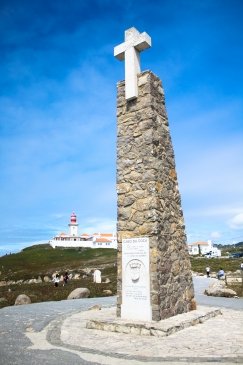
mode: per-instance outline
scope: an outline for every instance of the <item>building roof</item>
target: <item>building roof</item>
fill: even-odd
[[[113,237],[116,236],[112,233],[93,233],[93,236],[104,237]]]
[[[199,246],[206,245],[207,245],[208,247],[209,243],[204,241],[199,241],[197,242],[196,242],[188,244],[190,246],[196,246],[201,245]]]
[[[96,242],[111,242],[111,240],[101,237],[100,238],[96,238]]]
[[[113,237],[113,234],[111,233],[101,233],[100,235],[103,237]]]

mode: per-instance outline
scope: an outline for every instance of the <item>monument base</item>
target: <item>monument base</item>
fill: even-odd
[[[88,329],[92,329],[113,332],[145,336],[152,336],[161,337],[168,336],[184,329],[204,322],[209,319],[222,314],[221,310],[217,308],[207,307],[202,306],[195,310],[174,316],[164,320],[158,321],[145,321],[123,320],[116,317],[116,312],[115,308],[102,308],[101,310],[94,313],[94,311],[87,311],[82,314],[86,319],[86,323],[85,327]]]

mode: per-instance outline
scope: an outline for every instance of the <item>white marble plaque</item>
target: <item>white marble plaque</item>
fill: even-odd
[[[150,291],[149,250],[149,239],[146,237],[123,239],[122,242],[122,295],[121,318],[126,319],[149,321],[152,319],[152,313],[150,297]]]

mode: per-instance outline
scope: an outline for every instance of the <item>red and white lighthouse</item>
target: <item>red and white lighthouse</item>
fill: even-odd
[[[70,228],[70,236],[78,236],[78,228],[77,217],[75,213],[74,212],[71,214],[69,226]]]

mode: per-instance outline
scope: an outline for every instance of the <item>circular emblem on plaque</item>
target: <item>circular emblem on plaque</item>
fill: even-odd
[[[129,276],[130,280],[134,283],[140,282],[139,281],[141,276],[141,272],[143,268],[144,265],[143,264],[140,260],[134,259],[130,261],[129,261],[127,265],[126,270]]]

